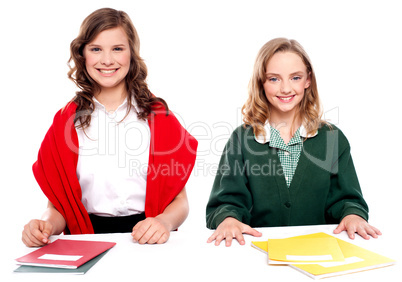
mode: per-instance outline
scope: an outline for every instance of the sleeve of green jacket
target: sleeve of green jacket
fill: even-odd
[[[338,145],[339,153],[339,157],[334,164],[333,167],[334,172],[331,177],[331,187],[327,199],[327,208],[326,212],[327,222],[334,222],[338,223],[346,216],[352,214],[358,215],[368,221],[368,207],[363,197],[355,169],[350,151],[351,150],[349,142],[339,129],[335,129],[337,132],[337,140],[336,144]]]
[[[233,217],[246,224],[250,221],[251,216],[250,211],[252,207],[252,198],[248,186],[248,180],[242,171],[244,171],[245,163],[241,151],[241,146],[236,130],[232,134],[225,147],[221,158],[207,207],[206,212],[207,227],[211,229],[216,229],[219,224],[227,217]]]

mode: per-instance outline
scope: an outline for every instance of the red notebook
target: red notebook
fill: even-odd
[[[102,253],[113,247],[116,243],[112,242],[92,241],[69,240],[59,239],[45,246],[17,259],[18,264],[44,267],[67,268],[75,269]]]

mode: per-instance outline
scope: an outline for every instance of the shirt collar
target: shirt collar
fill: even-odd
[[[138,114],[139,110],[138,106],[134,97],[131,99],[132,101],[131,103]],[[119,110],[124,108],[126,106],[127,102],[127,98],[125,98],[125,99],[121,105],[119,105],[115,111],[115,112]],[[106,111],[105,106],[98,101],[95,97],[92,97],[93,101],[104,110]]]
[[[254,138],[258,143],[263,144],[270,142],[271,138],[271,127],[268,121],[264,126],[265,131],[265,135],[263,134],[256,136],[254,134]],[[311,138],[317,135],[318,133],[318,131],[317,131],[313,134],[308,135],[307,132],[307,131],[303,125],[301,125],[299,132],[300,136],[304,138]]]

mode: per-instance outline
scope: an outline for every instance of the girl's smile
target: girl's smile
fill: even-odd
[[[293,95],[289,96],[277,96],[277,97],[280,101],[284,103],[288,103],[294,100],[292,99],[297,95]]]
[[[98,71],[104,75],[110,75],[108,76],[112,75],[118,71],[120,69],[109,69],[111,70],[105,69],[98,69]]]

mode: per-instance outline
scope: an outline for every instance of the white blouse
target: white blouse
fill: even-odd
[[[95,108],[91,116],[90,126],[84,129],[76,129],[79,143],[79,153],[77,169],[77,176],[82,189],[82,202],[88,213],[103,216],[126,216],[144,212],[145,208],[146,182],[149,154],[150,136],[150,129],[147,121],[139,120],[137,116],[137,105],[133,101],[133,107],[126,118],[127,104],[127,99],[113,112],[106,112],[106,108],[94,98]]]

